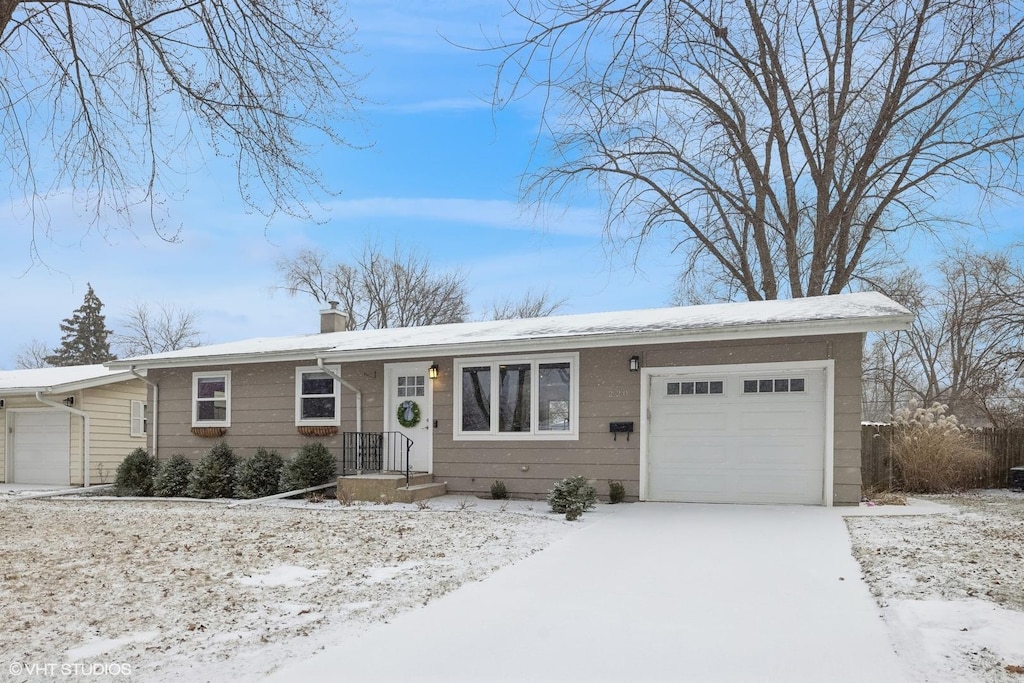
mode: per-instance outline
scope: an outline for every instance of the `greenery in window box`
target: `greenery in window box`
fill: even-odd
[[[232,450],[225,442],[221,441],[207,452],[198,462],[189,477],[189,493],[191,497],[206,499],[213,498],[230,498],[234,496],[235,483],[234,476],[237,458]]]
[[[297,456],[285,465],[281,474],[281,491],[291,491],[303,489],[328,483],[335,477],[336,467],[335,459],[326,446],[320,442],[312,442],[301,447]]]
[[[157,471],[157,460],[150,456],[145,448],[136,448],[122,460],[116,471],[114,490],[118,496],[153,496],[154,482],[154,477]]]
[[[568,477],[556,483],[546,499],[554,512],[566,515],[566,519],[571,521],[576,519],[586,511],[592,509],[596,503],[596,491],[584,476]]]
[[[154,495],[161,497],[186,497],[189,492],[189,478],[193,468],[193,463],[182,454],[175,454],[161,465],[154,481]]]
[[[257,449],[253,457],[240,462],[236,467],[235,474],[235,489],[236,497],[247,499],[261,498],[278,494],[281,474],[284,462],[277,450],[268,450],[261,447]]]

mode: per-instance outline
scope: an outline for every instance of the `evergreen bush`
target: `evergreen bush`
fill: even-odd
[[[596,503],[596,491],[583,475],[567,478],[555,483],[553,489],[549,492],[547,500],[553,511],[557,513],[565,514],[567,520],[575,520],[587,510],[592,509]]]
[[[232,450],[226,443],[222,441],[210,449],[198,462],[189,476],[189,496],[196,498],[231,498],[234,494],[234,473],[237,462],[237,458]]]
[[[284,466],[281,475],[281,491],[289,491],[303,489],[328,483],[335,477],[336,465],[334,457],[322,442],[313,442],[303,445],[300,449],[298,455]]]
[[[154,482],[154,477],[157,471],[157,463],[155,458],[151,457],[145,448],[136,448],[119,464],[116,471],[114,488],[117,495],[122,496],[153,496]]]
[[[250,499],[274,495],[278,493],[282,470],[284,463],[282,458],[276,450],[267,450],[261,447],[257,449],[253,457],[240,462],[237,466],[235,473],[235,491],[236,497]]]
[[[189,477],[193,470],[193,464],[183,454],[175,454],[161,465],[154,481],[154,495],[161,497],[186,497],[189,492]]]
[[[622,503],[625,498],[625,488],[621,482],[615,481],[609,481],[608,485],[609,487],[609,500],[611,504],[615,504]]]
[[[499,500],[503,500],[508,499],[509,496],[507,488],[504,482],[496,479],[490,486],[490,491],[492,499]]]

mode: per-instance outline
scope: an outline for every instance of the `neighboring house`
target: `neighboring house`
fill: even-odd
[[[10,371],[0,371],[0,424],[6,425],[5,438],[0,439],[0,480],[9,483],[56,485],[90,485],[112,482],[118,464],[133,449],[146,446],[146,383],[127,370],[112,370],[100,364]]]
[[[111,368],[145,370],[157,393],[149,402],[161,427],[151,435],[153,451],[197,458],[221,437],[247,457],[259,445],[291,455],[307,440],[321,440],[341,457],[347,441],[344,470],[353,468],[351,433],[392,432],[412,439],[411,469],[432,474],[455,493],[482,494],[498,479],[516,496],[541,497],[560,478],[579,474],[598,481],[598,491],[606,494],[608,480],[622,481],[630,499],[701,502],[854,504],[861,498],[860,447],[862,342],[866,331],[909,328],[913,314],[879,293],[861,293],[838,296],[441,325],[417,328],[345,331],[346,316],[334,308],[321,313],[321,334],[258,339],[182,350],[110,363]]]

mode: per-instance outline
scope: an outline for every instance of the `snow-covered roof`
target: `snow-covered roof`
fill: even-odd
[[[453,354],[589,347],[704,340],[832,334],[888,329],[907,329],[914,318],[908,310],[879,293],[862,293],[772,301],[734,303],[555,316],[540,318],[462,323],[408,328],[376,329],[278,337],[267,337],[192,348],[111,362],[112,367],[162,367],[219,363],[283,360],[320,357],[335,360],[358,360],[421,357],[427,354]]]
[[[63,367],[54,367],[0,371],[0,394],[6,395],[21,394],[32,394],[38,391],[46,393],[60,393],[127,380],[133,377],[127,369],[113,369],[100,364]]]

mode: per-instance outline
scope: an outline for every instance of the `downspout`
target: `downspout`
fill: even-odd
[[[362,432],[362,399],[360,390],[345,380],[338,374],[326,367],[322,358],[317,357],[317,365],[320,370],[340,383],[345,387],[354,392],[356,397],[356,432]]]
[[[90,477],[89,473],[90,459],[90,415],[84,411],[44,398],[41,391],[36,391],[35,396],[36,400],[44,404],[61,410],[71,414],[77,415],[83,418],[83,486],[86,487],[90,486]]]
[[[151,381],[136,371],[135,366],[131,366],[129,370],[132,375],[146,383],[149,386],[153,388],[152,433],[152,455],[154,459],[158,459],[158,424],[159,402],[159,385]]]

